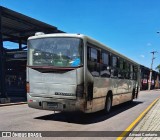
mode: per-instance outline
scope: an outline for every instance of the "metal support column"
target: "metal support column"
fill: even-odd
[[[5,63],[4,60],[5,62],[5,58],[3,46],[2,29],[2,10],[0,6],[0,98],[6,98],[7,96],[6,92],[5,79],[5,69],[4,65],[5,67]]]
[[[152,82],[152,74],[153,64],[154,58],[155,60],[154,54],[158,52],[156,51],[151,52],[152,54],[152,59],[150,72],[149,77],[148,86],[148,90],[152,89],[151,88]]]

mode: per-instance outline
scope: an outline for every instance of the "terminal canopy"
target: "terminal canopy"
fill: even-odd
[[[57,27],[50,25],[19,13],[11,10],[4,7],[0,6],[0,101],[1,103],[1,98],[4,98],[14,96],[22,96],[26,97],[26,90],[25,86],[26,76],[26,69],[27,51],[26,53],[27,45],[26,47],[28,37],[31,36],[35,35],[36,32],[53,33],[63,33],[63,31],[58,30]],[[12,46],[8,48],[4,47],[8,42],[11,43]],[[23,80],[23,84],[19,85],[18,80],[20,77],[22,82]],[[17,47],[18,45],[18,49],[13,49],[11,48],[16,46]]]
[[[2,41],[10,41],[12,42],[26,44],[27,40],[28,37],[34,35],[36,31],[37,32],[52,33],[63,33],[63,31],[58,30],[57,27],[50,25],[32,18],[19,13],[3,7],[1,5],[0,7],[0,32],[2,39]]]

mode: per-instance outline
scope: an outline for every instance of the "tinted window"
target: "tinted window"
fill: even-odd
[[[103,51],[102,50],[101,57],[102,63],[100,65],[100,73],[101,77],[108,77],[109,78],[111,74],[109,64],[109,54],[107,52]]]
[[[123,60],[121,58],[119,61],[119,68],[122,69],[123,69],[124,65],[123,67]]]
[[[123,79],[124,77],[124,64],[123,59],[120,58],[119,61],[119,65],[118,74],[118,78]]]
[[[133,69],[133,79],[136,80],[137,80],[137,77],[138,67],[134,66]]]
[[[130,77],[130,67],[128,66],[130,66],[128,62],[126,62],[128,61],[124,62],[124,75],[125,79],[129,79]]]
[[[118,58],[116,56],[112,56],[112,62],[111,73],[111,77],[114,78],[118,77]]]
[[[130,65],[130,78],[132,81],[133,77],[133,65]]]
[[[113,67],[117,67],[117,57],[113,56],[112,59],[112,65]]]
[[[89,53],[88,51],[89,55],[89,60],[94,62],[98,62],[98,50],[94,48],[89,47],[88,49]]]
[[[109,54],[105,52],[102,52],[102,63],[108,65],[109,63]]]
[[[92,75],[98,77],[96,76],[100,76],[100,68],[99,57],[99,53],[100,53],[98,49],[95,48],[90,45],[89,45],[87,50],[88,50],[87,56],[88,54],[88,69],[91,73]]]

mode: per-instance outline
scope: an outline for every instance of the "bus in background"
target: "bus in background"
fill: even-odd
[[[151,82],[151,91],[153,89],[159,89],[160,85],[159,87],[159,77],[160,77],[158,72],[154,70],[152,70],[152,76],[151,81],[150,81],[149,80],[150,70],[151,69],[142,65],[140,65],[140,67],[141,75],[140,73],[141,77],[140,75],[141,82],[140,87],[141,90],[148,90],[148,88],[149,82]]]
[[[131,101],[138,96],[139,82],[139,65],[135,62],[91,38],[81,34],[73,34],[61,33],[59,34],[36,34],[28,39],[27,74],[27,98],[28,106],[33,108],[40,109],[58,111],[81,111],[87,113],[95,112],[103,109],[106,113],[110,112],[112,106],[114,106],[124,102]]]

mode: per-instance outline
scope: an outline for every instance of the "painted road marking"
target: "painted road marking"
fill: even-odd
[[[127,136],[128,132],[128,131],[132,131],[132,130],[138,123],[147,113],[153,106],[160,98],[160,97],[156,99],[143,111],[136,120],[131,123],[127,129],[126,127],[126,130],[122,132],[122,133],[117,139],[117,140],[121,140],[125,137]]]

